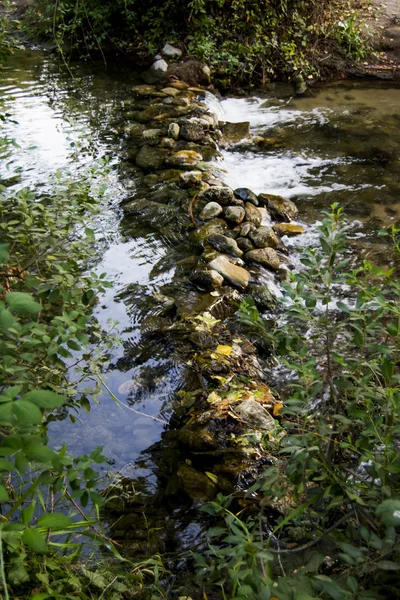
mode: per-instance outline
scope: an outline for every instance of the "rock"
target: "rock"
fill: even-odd
[[[184,139],[190,141],[197,142],[202,141],[205,137],[205,130],[204,125],[200,119],[193,118],[188,120],[182,121],[180,131],[180,136]]]
[[[264,430],[274,429],[275,423],[273,418],[263,406],[255,400],[250,398],[250,399],[245,400],[235,407],[235,412],[245,423],[247,425],[253,428]]]
[[[215,187],[211,187],[201,191],[198,196],[198,201],[214,201],[218,203],[223,206],[226,206],[232,204],[234,199],[233,191],[227,187],[217,186]]]
[[[266,194],[259,194],[258,197],[259,203],[267,207],[273,218],[282,221],[286,221],[288,222],[296,218],[298,211],[297,207],[293,202],[278,195]]]
[[[180,180],[180,185],[185,188],[198,186],[202,181],[202,172],[200,171],[190,171],[182,173],[181,173],[179,178]]]
[[[197,451],[204,451],[217,449],[218,445],[217,441],[211,433],[206,429],[195,426],[186,425],[178,431],[178,441],[187,446],[192,450]]]
[[[249,233],[249,237],[257,248],[267,248],[269,247],[274,248],[279,245],[279,240],[277,236],[272,227],[265,226],[261,226],[253,230]]]
[[[225,218],[230,221],[234,223],[239,224],[244,220],[245,216],[245,209],[239,206],[229,206],[225,208],[224,213]]]
[[[215,270],[212,269],[207,271],[203,270],[196,271],[191,275],[190,280],[195,286],[204,291],[211,291],[221,286],[224,280],[221,274]]]
[[[248,293],[253,299],[259,309],[264,310],[274,310],[276,303],[276,299],[270,290],[267,285],[251,284],[248,287]]]
[[[259,211],[252,203],[248,202],[245,205],[245,215],[246,221],[258,227],[259,226],[261,225],[262,219],[261,213]]]
[[[186,83],[181,81],[174,81],[169,83],[169,87],[170,87],[183,91],[187,90],[189,87],[190,86]]]
[[[136,157],[136,165],[141,168],[145,170],[157,170],[162,168],[165,159],[168,154],[167,150],[162,149],[153,147],[145,144],[140,149]]]
[[[147,129],[142,132],[143,139],[147,141],[156,140],[157,138],[162,136],[163,132],[161,129]]]
[[[209,267],[222,275],[227,282],[241,290],[247,289],[250,279],[250,273],[245,269],[239,266],[232,264],[227,257],[221,255],[210,262]]]
[[[147,72],[143,76],[147,83],[155,83],[163,81],[166,79],[168,70],[168,64],[165,60],[161,58],[161,59],[155,61]]]
[[[180,49],[173,46],[168,43],[166,43],[162,49],[161,52],[165,57],[172,59],[180,58],[182,56],[182,52]]]
[[[173,154],[169,157],[167,161],[170,166],[179,167],[192,167],[203,160],[202,155],[197,152],[190,150],[183,150]]]
[[[171,87],[166,87],[161,90],[161,92],[167,96],[173,97],[174,98],[180,94],[180,91],[175,88]]]
[[[230,144],[236,143],[240,141],[245,138],[249,137],[250,133],[250,122],[232,123],[227,122],[221,129],[222,131],[224,141]]]
[[[274,231],[279,235],[283,236],[285,235],[289,237],[290,237],[303,234],[305,231],[304,229],[301,225],[291,224],[288,223],[286,224],[281,223],[283,224],[275,224],[273,227]]]
[[[161,228],[174,221],[176,222],[180,213],[180,207],[168,205],[150,201],[145,198],[142,199],[134,200],[123,205],[123,209],[125,213],[135,218],[135,222],[141,223],[147,226],[150,226],[158,230]]]
[[[161,147],[169,149],[173,149],[175,147],[176,141],[171,138],[169,138],[163,137],[160,143]]]
[[[207,238],[207,242],[219,251],[233,256],[240,257],[244,254],[237,245],[236,241],[222,234],[214,233]]]
[[[248,252],[244,255],[244,260],[247,262],[254,262],[260,264],[273,270],[278,270],[280,266],[279,258],[276,252],[271,248],[264,248],[252,250]]]
[[[299,74],[298,74],[294,77],[293,81],[296,95],[300,95],[304,94],[307,89],[307,85],[303,75]]]
[[[257,206],[259,207],[257,208],[261,215],[262,219],[262,223],[271,223],[271,216],[267,209],[264,207]]]
[[[227,226],[226,222],[222,219],[217,218],[210,221],[204,225],[200,227],[194,231],[193,236],[195,242],[203,242],[213,233],[220,233],[225,230]]]
[[[180,486],[188,495],[193,500],[198,500],[209,501],[213,499],[217,492],[217,487],[208,476],[203,473],[184,463],[185,464],[181,464],[177,472],[178,481]]]
[[[143,132],[145,128],[146,127],[142,124],[136,123],[129,123],[131,124],[124,126],[124,130],[129,136],[130,137],[136,139],[141,139],[143,136]]]
[[[256,206],[258,206],[258,200],[256,194],[253,193],[250,189],[246,188],[238,188],[234,190],[234,194],[236,198],[240,199],[244,202],[249,202],[255,205]]]
[[[178,140],[180,131],[180,128],[178,124],[176,123],[171,123],[168,128],[168,136],[173,139],[176,140]]]
[[[142,84],[133,87],[133,90],[137,95],[145,97],[146,96],[159,96],[160,94],[157,90],[153,85]]]
[[[208,66],[197,60],[187,60],[187,61],[176,63],[170,65],[168,73],[177,77],[184,82],[185,82],[192,86],[196,86],[199,84],[210,84],[210,70]],[[204,89],[200,91],[204,93]]]
[[[242,237],[246,237],[250,232],[252,228],[252,225],[249,223],[244,223],[242,226],[240,233],[241,238]]]
[[[204,207],[199,216],[200,220],[209,220],[214,218],[218,216],[223,212],[223,208],[218,203],[214,202],[208,202]]]
[[[236,239],[236,242],[238,246],[243,252],[247,252],[255,248],[253,244],[248,238],[244,237],[240,237]]]

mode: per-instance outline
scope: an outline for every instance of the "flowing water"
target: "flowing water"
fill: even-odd
[[[146,450],[160,440],[170,413],[173,394],[185,385],[183,362],[169,352],[168,339],[143,338],[141,327],[151,312],[152,301],[162,286],[171,281],[179,251],[172,238],[122,220],[119,204],[143,186],[143,178],[129,161],[129,143],[123,131],[128,119],[122,110],[131,98],[131,88],[139,80],[130,67],[86,65],[74,68],[74,78],[60,73],[54,60],[39,52],[27,52],[13,58],[2,75],[0,89],[0,109],[10,113],[15,123],[6,124],[7,133],[20,144],[2,168],[2,176],[10,187],[35,186],[42,190],[49,188],[49,176],[53,171],[73,169],[73,159],[86,168],[104,155],[111,159],[112,170],[109,179],[108,203],[96,227],[99,250],[98,272],[105,272],[113,285],[101,300],[94,314],[105,327],[109,318],[119,322],[118,332],[124,343],[113,351],[106,381],[113,393],[125,404],[125,408],[115,404],[108,394],[104,394],[89,413],[82,412],[74,425],[68,419],[51,423],[50,442],[56,447],[63,442],[75,453],[89,452],[101,444],[114,472],[121,472],[132,477],[145,476],[149,485],[156,484],[151,460],[138,460],[146,456]],[[400,221],[400,87],[364,81],[335,83],[312,88],[302,97],[293,97],[290,86],[276,85],[252,97],[226,98],[220,103],[209,94],[207,102],[218,111],[220,119],[234,122],[249,121],[253,140],[240,143],[223,151],[222,178],[233,187],[248,187],[254,191],[281,194],[295,201],[307,233],[290,243],[295,247],[315,243],[315,224],[332,202],[340,202],[353,222],[354,245],[380,262],[391,263],[390,249],[376,237],[377,228]]]

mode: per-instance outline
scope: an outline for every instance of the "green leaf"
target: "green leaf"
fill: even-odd
[[[31,528],[27,528],[22,535],[22,541],[34,551],[40,553],[47,553],[47,545],[45,539],[41,533],[37,529]]]
[[[13,418],[13,413],[12,408],[13,404],[12,402],[9,402],[5,403],[1,403],[0,406],[0,423],[6,424],[10,424],[12,422]]]
[[[8,262],[9,258],[8,248],[8,244],[0,244],[0,264],[3,264]]]
[[[32,403],[41,408],[51,410],[63,405],[65,402],[65,398],[62,396],[50,391],[46,390],[36,390],[27,393],[23,396],[23,400],[26,400]]]
[[[33,517],[36,505],[36,504],[35,500],[33,500],[30,505],[25,508],[21,511],[21,515],[22,521],[25,525],[29,525]]]
[[[0,502],[6,502],[10,500],[8,492],[4,485],[0,485]]]
[[[9,461],[3,458],[0,458],[0,471],[12,471],[13,469],[13,464]]]
[[[31,443],[26,446],[23,451],[28,459],[33,461],[42,462],[46,463],[51,462],[56,455],[53,450],[43,443]]]
[[[377,567],[383,570],[389,570],[391,571],[400,570],[400,563],[393,562],[388,560],[381,560],[383,561],[378,561],[376,564]]]
[[[393,499],[389,499],[384,501],[378,506],[376,510],[376,514],[385,525],[391,527],[395,527],[400,526],[400,500]]]
[[[0,327],[3,331],[7,331],[8,330],[12,327],[15,322],[15,318],[9,310],[5,309],[0,312]]]
[[[72,525],[73,523],[71,518],[61,513],[50,513],[45,515],[38,520],[38,527],[46,529],[64,529]]]
[[[38,314],[41,310],[41,305],[35,301],[31,295],[26,293],[18,292],[9,292],[6,296],[6,301],[12,311],[17,312],[23,314]]]
[[[17,421],[18,425],[22,426],[40,424],[42,421],[42,414],[39,408],[34,404],[25,400],[16,400],[12,405],[13,412]]]

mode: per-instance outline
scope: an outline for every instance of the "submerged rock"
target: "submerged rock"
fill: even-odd
[[[221,128],[222,132],[224,141],[230,144],[233,144],[238,142],[245,138],[249,137],[250,133],[250,123],[246,122],[232,123],[228,122]]]
[[[243,253],[238,246],[235,240],[231,238],[221,234],[217,233],[213,233],[207,238],[207,242],[219,251],[237,257],[242,257]]]
[[[273,418],[263,406],[255,400],[250,398],[250,399],[245,400],[236,407],[235,411],[245,423],[247,425],[254,428],[264,430],[274,429],[275,423]]]
[[[287,223],[287,224],[281,223],[283,224],[277,224],[273,226],[274,231],[280,235],[283,236],[285,235],[289,237],[293,237],[294,236],[303,234],[305,232],[304,228],[300,225]]]
[[[216,218],[203,225],[194,231],[193,236],[195,242],[203,242],[213,233],[220,233],[225,230],[227,226],[226,222],[222,219]]]
[[[265,226],[261,226],[253,230],[249,233],[249,237],[254,244],[258,248],[267,248],[269,247],[274,248],[278,246],[279,240],[277,236],[272,227]]]
[[[278,195],[266,194],[259,194],[258,199],[261,204],[267,207],[273,218],[283,221],[290,221],[296,218],[298,210],[295,204],[290,200]]]
[[[210,501],[217,495],[217,487],[208,476],[201,472],[186,464],[181,464],[178,470],[177,475],[179,487],[185,491],[192,500],[197,500]]]
[[[221,255],[212,260],[209,265],[210,268],[215,270],[222,275],[227,282],[241,290],[247,289],[250,279],[250,273],[245,269],[239,266],[232,264],[227,257]]]
[[[200,213],[199,218],[202,220],[209,220],[214,218],[220,215],[223,211],[223,209],[220,204],[219,204],[215,202],[208,202],[204,207]]]
[[[246,188],[238,188],[234,190],[234,194],[236,198],[240,199],[244,202],[250,202],[256,206],[258,206],[258,200],[256,194],[253,193],[250,189]]]
[[[244,255],[244,260],[247,262],[254,262],[260,264],[273,270],[278,270],[280,266],[280,261],[278,256],[276,252],[271,248],[264,248],[252,250],[248,252]]]
[[[190,150],[182,150],[175,153],[170,156],[167,161],[170,166],[179,167],[179,166],[184,167],[192,167],[203,160],[203,156],[197,152]]]
[[[168,156],[168,151],[165,149],[156,148],[152,146],[145,144],[140,149],[136,157],[136,165],[144,170],[158,170],[162,168],[164,163],[165,158]]]

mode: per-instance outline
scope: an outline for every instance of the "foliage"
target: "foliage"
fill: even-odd
[[[400,392],[399,352],[400,346],[400,284],[393,269],[383,270],[366,261],[353,265],[347,242],[347,229],[338,206],[334,204],[320,226],[320,248],[304,250],[301,260],[303,267],[286,286],[286,296],[281,317],[274,332],[266,330],[251,300],[242,304],[239,317],[275,344],[276,351],[281,355],[280,369],[286,369],[288,380],[279,422],[275,431],[266,435],[264,442],[267,453],[277,457],[247,492],[252,512],[246,521],[242,507],[239,512],[230,499],[220,498],[205,509],[212,514],[224,517],[223,527],[214,528],[209,534],[216,539],[207,556],[196,556],[198,573],[203,579],[206,574],[232,598],[293,600],[319,598],[385,598],[396,595],[397,574],[400,569],[400,485],[399,424]],[[398,259],[400,255],[399,230],[394,227],[390,232]],[[258,499],[258,511],[253,510],[255,494]]]
[[[3,66],[6,59],[12,52],[14,47],[14,43],[11,36],[12,23],[9,18],[9,13],[11,5],[9,0],[4,0],[0,9],[0,71]]]
[[[265,83],[269,78],[278,74],[289,75],[301,71],[307,74],[316,74],[318,67],[318,52],[324,52],[324,39],[339,40],[354,54],[355,47],[359,52],[360,44],[355,45],[358,28],[354,22],[351,29],[349,19],[346,28],[333,30],[331,12],[337,14],[342,8],[341,3],[316,0],[274,0],[266,3],[261,0],[163,0],[163,2],[134,0],[117,0],[113,2],[101,2],[97,0],[60,0],[56,5],[48,0],[36,0],[30,15],[31,29],[45,37],[53,37],[61,50],[79,48],[85,53],[113,46],[125,52],[135,52],[143,55],[154,54],[167,41],[184,43],[188,53],[209,63],[214,70],[214,77],[224,78],[227,83],[249,81]]]
[[[336,25],[335,35],[340,44],[344,47],[349,55],[357,61],[359,61],[365,57],[366,53],[366,43],[361,30],[362,24],[358,19],[357,13],[354,13],[343,21],[339,21]]]

